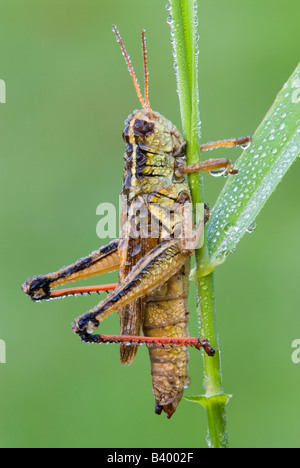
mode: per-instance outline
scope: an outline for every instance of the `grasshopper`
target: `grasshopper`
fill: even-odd
[[[200,171],[208,172],[223,169],[228,175],[237,173],[229,159],[212,159],[191,165],[186,165],[186,143],[177,128],[168,120],[150,107],[148,91],[148,70],[145,31],[142,31],[144,70],[144,99],[141,92],[131,62],[117,28],[112,26],[128,67],[142,108],[135,111],[126,119],[123,135],[126,146],[122,196],[126,198],[121,215],[121,236],[88,256],[51,274],[30,278],[23,284],[22,289],[34,302],[71,295],[112,290],[95,308],[75,319],[72,329],[84,342],[101,343],[105,342],[119,343],[122,365],[130,365],[136,356],[138,345],[146,344],[149,350],[156,413],[166,412],[169,419],[174,413],[189,382],[188,371],[188,347],[203,348],[208,355],[213,356],[215,352],[206,338],[189,338],[188,324],[189,314],[187,300],[188,296],[190,261],[205,223],[209,217],[208,213],[191,234],[188,229],[181,229],[181,236],[176,236],[175,232],[183,213],[178,207],[186,208],[191,220],[191,196],[185,174]],[[119,269],[119,283],[111,285],[73,288],[51,291],[56,287]],[[119,312],[121,335],[105,335],[93,334],[103,320],[115,311]],[[136,207],[142,212],[148,228],[152,216],[158,220],[156,236],[132,236],[132,226],[139,231],[140,220],[136,213]],[[201,146],[202,151],[223,147],[229,147],[248,144],[251,137],[209,143]],[[142,327],[144,336],[140,336]]]

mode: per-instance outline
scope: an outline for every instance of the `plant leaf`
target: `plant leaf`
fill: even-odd
[[[215,395],[207,396],[203,395],[195,396],[184,397],[184,399],[189,401],[198,403],[204,407],[205,409],[209,404],[213,403],[226,405],[232,397],[232,395],[226,394],[219,394]]]
[[[243,152],[236,165],[239,170],[238,174],[228,179],[215,205],[207,230],[208,245],[211,262],[211,268],[223,263],[230,251],[234,250],[236,246],[248,229],[252,227],[256,217],[287,171],[300,154],[300,63],[287,82],[283,87],[265,118],[254,134],[251,146]]]

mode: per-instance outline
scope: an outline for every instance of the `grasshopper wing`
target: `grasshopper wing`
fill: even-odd
[[[141,235],[143,230],[141,226],[137,224],[136,210],[139,202],[133,202],[131,206],[123,206],[121,218],[121,223],[122,229],[118,252],[120,261],[119,282],[122,282],[137,263],[143,257],[158,243],[158,239],[152,239],[146,236]],[[144,299],[140,298],[124,307],[119,310],[120,323],[121,331],[121,335],[134,335],[139,336],[140,334],[143,318]],[[138,345],[128,344],[120,344],[120,351],[121,363],[124,365],[130,365],[133,361],[137,353]],[[148,222],[148,209],[144,201],[139,201],[143,206],[146,218],[145,223],[146,226]]]

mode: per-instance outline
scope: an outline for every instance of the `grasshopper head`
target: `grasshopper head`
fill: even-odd
[[[138,98],[143,108],[142,110],[134,111],[128,118],[125,123],[125,129],[123,133],[123,138],[128,145],[138,145],[140,149],[152,153],[170,153],[175,157],[184,154],[184,142],[178,130],[174,127],[172,123],[160,114],[152,110],[149,101],[149,78],[146,45],[145,30],[142,31],[143,58],[144,64],[144,98],[143,98],[134,70],[122,39],[116,25],[113,25],[113,31],[120,46],[134,84]]]
[[[125,128],[123,134],[123,138],[126,143],[133,145],[138,145],[143,150],[153,153],[170,153],[175,156],[180,148],[182,147],[184,141],[181,135],[175,126],[163,116],[157,112],[145,110],[134,111],[125,122]]]

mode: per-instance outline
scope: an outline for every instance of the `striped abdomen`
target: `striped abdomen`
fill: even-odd
[[[189,315],[187,301],[190,264],[188,259],[184,267],[166,283],[157,290],[147,296],[145,302],[143,326],[144,335],[151,337],[185,337],[189,335],[188,325]],[[166,346],[161,348],[149,348],[154,397],[156,401],[156,411],[159,415],[163,409],[170,418],[175,411],[182,397],[184,390],[189,384],[188,369],[188,363],[189,355],[186,347],[170,347]]]

